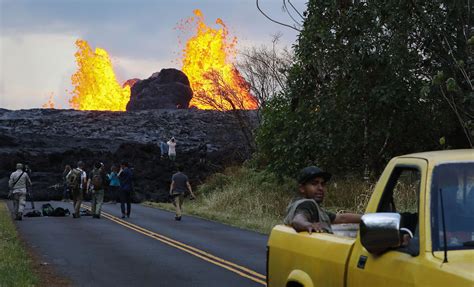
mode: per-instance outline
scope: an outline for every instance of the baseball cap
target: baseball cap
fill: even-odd
[[[318,167],[316,166],[310,166],[303,168],[300,172],[298,178],[298,183],[300,184],[304,184],[311,180],[312,180],[317,177],[322,177],[325,181],[326,182],[330,180],[332,176],[330,173],[324,171]]]

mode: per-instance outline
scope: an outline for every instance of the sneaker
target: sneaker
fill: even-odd
[[[175,220],[177,221],[181,221],[181,216],[175,216]]]
[[[122,214],[121,218],[124,219],[126,217],[125,214]]]

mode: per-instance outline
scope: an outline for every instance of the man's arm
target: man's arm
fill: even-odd
[[[12,173],[9,180],[9,188],[11,189],[13,186],[14,180],[13,173]]]
[[[307,231],[310,235],[313,231],[319,233],[323,232],[327,232],[323,227],[321,223],[319,222],[313,223],[308,220],[306,216],[302,213],[297,213],[293,219],[291,223],[291,226],[298,232],[300,232]]]
[[[335,220],[331,223],[335,224],[354,223],[360,223],[362,215],[358,214],[349,213],[346,213],[342,214],[337,214]]]
[[[174,189],[175,184],[174,179],[171,183],[170,187],[169,194],[172,195],[172,192]]]
[[[188,180],[186,183],[186,184],[189,191],[192,197],[195,198],[196,197],[193,192],[192,189],[191,185],[190,184]]]
[[[26,174],[26,185],[31,187],[32,185],[32,183],[30,177],[29,178],[28,174]]]

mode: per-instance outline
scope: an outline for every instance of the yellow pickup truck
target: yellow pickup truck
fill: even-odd
[[[340,228],[334,227],[334,234],[295,232],[293,228],[282,225],[274,227],[268,241],[267,276],[267,285],[271,287],[301,287],[338,286],[357,287],[378,286],[387,287],[413,286],[474,287],[474,150],[452,150],[411,154],[393,158],[388,164],[376,185],[357,232],[339,232]]]

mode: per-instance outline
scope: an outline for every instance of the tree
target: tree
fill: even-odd
[[[195,92],[201,103],[208,105],[233,117],[237,120],[246,141],[247,147],[251,153],[255,150],[255,138],[253,128],[255,126],[252,122],[252,118],[245,109],[249,106],[248,101],[254,101],[255,99],[249,95],[249,85],[240,75],[236,70],[234,75],[237,75],[232,82],[226,80],[222,72],[215,70],[210,70],[204,74],[204,79],[209,83],[212,88],[211,91],[202,89]]]
[[[289,73],[288,87],[283,94],[269,102],[263,112],[263,121],[257,137],[259,159],[273,170],[285,174],[292,174],[306,164],[318,164],[338,173],[354,172],[359,173],[379,172],[389,158],[400,154],[441,148],[438,140],[445,135],[452,147],[469,147],[469,141],[460,127],[458,117],[430,84],[434,74],[441,69],[449,71],[460,78],[456,62],[446,58],[451,53],[458,59],[466,59],[466,41],[462,39],[465,23],[468,1],[430,1],[414,5],[412,0],[396,1],[316,1],[309,1],[305,20],[295,48],[295,62]],[[434,44],[438,31],[435,25],[440,25],[453,44],[450,52]],[[418,9],[429,13],[431,21],[426,24],[416,14]],[[462,100],[456,101],[458,108]]]
[[[275,35],[272,40],[271,46],[252,47],[240,52],[240,60],[237,66],[242,75],[249,84],[251,92],[257,99],[259,108],[264,108],[268,100],[282,91],[286,88],[288,72],[293,60],[293,54],[286,48],[281,48],[278,46],[281,35]]]

